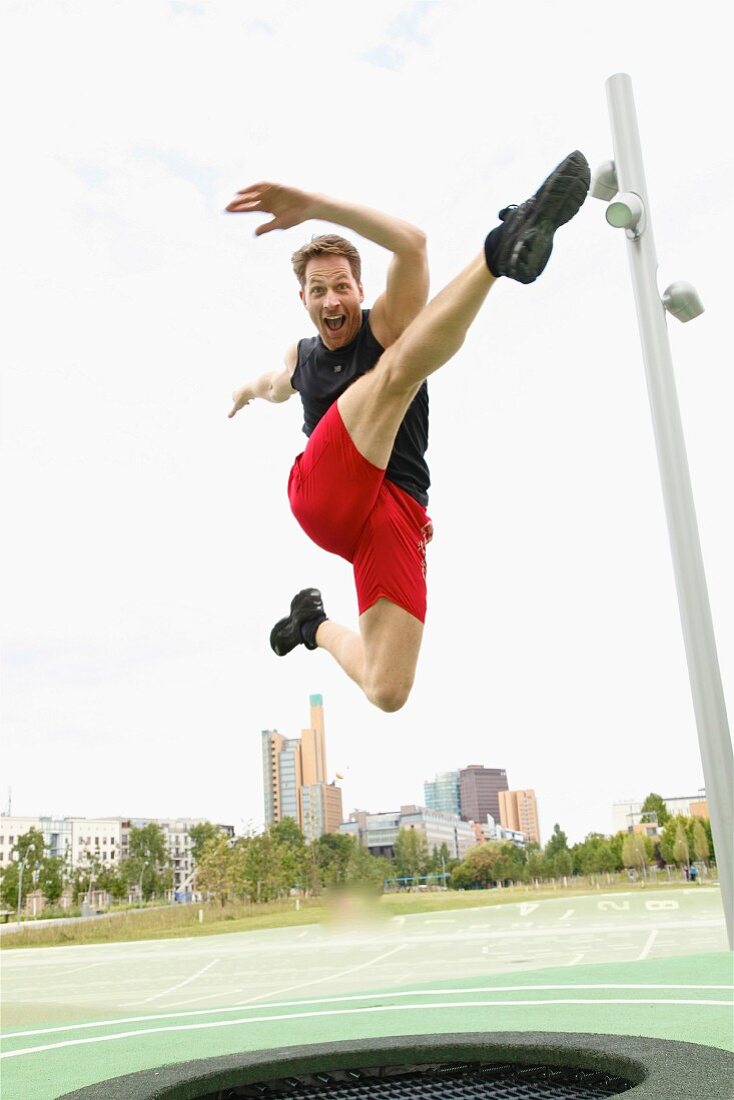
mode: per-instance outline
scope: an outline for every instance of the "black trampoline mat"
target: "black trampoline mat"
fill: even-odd
[[[456,1063],[409,1067],[381,1067],[302,1075],[204,1093],[191,1100],[247,1100],[258,1097],[268,1100],[367,1100],[498,1100],[593,1100],[622,1094],[632,1087],[630,1082],[609,1073],[554,1066],[483,1065],[478,1063]]]

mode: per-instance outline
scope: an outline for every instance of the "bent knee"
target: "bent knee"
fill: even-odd
[[[378,682],[372,685],[366,693],[370,702],[384,712],[391,713],[398,711],[404,706],[408,699],[411,691],[413,681],[400,683]]]
[[[406,369],[399,346],[393,346],[386,351],[381,358],[379,374],[376,381],[384,394],[391,397],[400,397],[406,399],[408,404],[412,401],[420,388],[423,379],[416,380],[415,371]]]

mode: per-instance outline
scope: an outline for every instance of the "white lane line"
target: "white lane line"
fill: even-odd
[[[734,985],[718,984],[623,983],[557,983],[475,987],[469,991],[463,988],[423,989],[343,995],[294,1001],[278,1002],[256,1007],[256,1011],[278,1009],[310,1005],[323,1005],[349,1003],[361,1001],[397,999],[414,997],[490,993],[525,993],[576,991],[643,991],[684,991],[705,990],[719,993],[734,992]],[[158,1013],[21,1031],[9,1033],[6,1028],[6,1037],[12,1040],[23,1037],[89,1029],[137,1022],[187,1018],[241,1011],[249,1002],[242,1002],[233,1006],[169,1013]],[[642,999],[639,1003],[648,1003]]]
[[[275,997],[302,988],[307,988],[328,981],[332,981],[372,966],[395,954],[400,951],[404,950],[407,944],[402,944],[381,955],[358,965],[336,973],[298,983],[270,992],[264,993],[240,1002],[240,1005],[244,1006],[269,997]],[[221,992],[190,999],[186,1001],[178,1001],[179,1005],[189,1004],[212,999],[212,997],[221,996]]]
[[[636,961],[642,961],[647,957],[658,935],[658,932],[655,928],[650,934],[641,952]]]
[[[558,919],[563,920],[565,920],[569,918],[574,914],[575,910],[573,909],[569,909]]]
[[[102,961],[91,963],[58,973],[53,974],[50,979],[55,982],[68,976],[87,970],[104,965],[104,959]]]
[[[670,999],[623,999],[617,998],[595,999],[570,998],[566,999],[499,1001],[469,1001],[428,1003],[417,1005],[383,1005],[315,1012],[295,1013],[261,1017],[143,1029],[72,1040],[9,1051],[0,1054],[0,1059],[11,1058],[63,1048],[128,1039],[159,1033],[194,1031],[307,1018],[373,1014],[398,1011],[416,1012],[436,1009],[443,1011],[452,1008],[518,1007],[522,1008],[564,1005],[579,1006],[618,1005],[662,1005],[688,1007],[731,1007],[730,1001]]]
[[[577,965],[585,957],[584,953],[578,953],[569,963],[565,964],[570,967]]]
[[[142,1000],[124,1003],[119,1007],[131,1007],[149,1003],[189,984],[195,980],[212,967],[222,960],[216,958],[202,968],[193,975],[174,986],[162,991]]]

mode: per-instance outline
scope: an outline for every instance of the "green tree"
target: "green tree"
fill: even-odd
[[[651,861],[653,853],[653,844],[651,838],[635,832],[625,834],[622,849],[622,856],[625,867],[641,871],[642,875],[646,879],[646,870]]]
[[[286,817],[280,822],[270,826],[269,833],[274,846],[274,856],[281,863],[283,877],[286,883],[286,891],[297,886],[305,891],[312,883],[312,866],[303,832],[292,818]]]
[[[531,842],[526,847],[526,878],[537,885],[542,879],[546,877],[549,873],[543,851],[537,843]]]
[[[667,822],[660,836],[660,856],[666,864],[675,864],[679,866],[688,865],[692,843],[692,835],[688,836],[688,829],[693,827],[692,820],[682,815],[676,815]]]
[[[523,849],[509,841],[503,841],[501,845],[501,854],[497,866],[498,881],[520,882],[527,878],[527,864],[526,855]]]
[[[615,855],[609,838],[597,833],[590,833],[583,841],[573,846],[571,853],[573,861],[573,872],[592,877],[599,874],[609,873],[615,869]]]
[[[709,850],[709,861],[715,864],[716,858],[714,846],[710,819],[706,818],[695,819],[700,822],[704,830]]]
[[[208,821],[204,821],[196,824],[189,828],[189,835],[192,841],[191,848],[191,855],[195,864],[198,863],[199,857],[202,850],[207,841],[215,839],[222,831],[219,827]]]
[[[355,842],[353,837],[343,834],[325,833],[312,843],[311,849],[317,872],[319,884],[324,887],[332,886],[343,883],[347,880],[347,873]]]
[[[381,890],[384,882],[393,875],[393,867],[390,861],[384,857],[372,855],[358,838],[353,838],[353,843],[349,861],[347,865],[345,882],[351,884],[369,887],[376,891]]]
[[[429,861],[428,845],[424,834],[420,829],[401,828],[398,833],[393,846],[395,867],[398,877],[415,879],[426,873]]]
[[[665,803],[661,796],[651,791],[644,801],[641,808],[642,815],[648,815],[646,820],[653,820],[652,815],[656,815],[655,816],[659,831],[665,826],[670,818],[670,814],[666,807]]]
[[[53,905],[62,894],[64,884],[63,880],[64,864],[62,859],[48,855],[45,850],[43,836],[39,830],[33,827],[18,837],[12,852],[16,858],[6,867],[0,887],[0,896],[5,904],[17,909],[20,880],[20,864],[23,864],[22,885],[23,899],[33,890],[40,890],[46,901]]]
[[[64,888],[64,862],[62,858],[49,856],[42,860],[38,869],[36,887],[40,889],[46,902],[53,906],[60,899]]]
[[[291,888],[300,883],[305,876],[298,873],[298,864],[302,846],[286,843],[283,838],[284,830],[278,831],[278,826],[272,826],[264,832],[244,838],[239,881],[250,899],[255,902],[265,902],[286,896]],[[305,853],[305,843],[302,848]]]
[[[479,889],[491,886],[507,877],[508,854],[503,843],[495,841],[489,841],[470,848],[461,862],[452,870],[451,884],[454,889]]]
[[[17,854],[18,860],[23,860],[27,866],[40,864],[44,857],[45,851],[45,847],[42,833],[37,829],[32,827],[24,834],[20,835],[17,839],[13,848],[13,852]],[[34,850],[29,853],[31,846]]]
[[[569,850],[560,850],[554,857],[552,862],[553,872],[556,878],[566,878],[572,875],[573,865],[571,854]]]
[[[104,874],[104,869],[99,853],[87,850],[80,858],[72,875],[72,883],[75,900],[81,894],[90,894],[95,885],[99,889],[105,889],[99,884]]]
[[[198,890],[218,900],[222,908],[236,890],[237,886],[235,875],[236,864],[233,847],[225,833],[217,831],[215,835],[211,835],[203,842],[196,865],[196,885]]]
[[[555,877],[567,876],[571,874],[573,865],[566,834],[561,830],[560,825],[556,822],[552,834],[545,847],[544,851],[546,866]]]
[[[132,875],[131,882],[141,885],[143,897],[148,900],[154,895],[161,896],[169,889],[172,881],[170,862],[163,831],[157,823],[151,822],[140,828],[133,827],[130,831],[128,845],[129,857],[127,861],[127,872]]]
[[[628,835],[625,829],[609,838],[609,846],[614,862],[613,870],[620,871],[623,869],[624,865],[622,857],[622,848],[625,836]]]
[[[674,860],[678,866],[690,866],[690,848],[684,821],[678,821],[676,828],[675,837],[673,845],[673,856]]]
[[[16,861],[12,861],[4,868],[0,882],[0,900],[2,900],[3,905],[15,911],[18,905],[19,871],[19,863]],[[25,881],[23,887],[25,892]]]
[[[439,848],[435,845],[427,868],[429,872],[438,875],[444,876],[450,874],[451,868],[460,862],[451,856],[447,843],[444,841]],[[442,882],[448,881],[443,877],[439,880]]]
[[[135,881],[134,876],[129,880],[125,865],[126,861],[114,865],[104,865],[101,871],[97,883],[99,889],[106,891],[114,900],[118,901],[128,898],[131,881]]]
[[[693,826],[693,849],[696,860],[706,864],[710,856],[710,849],[707,835],[705,827],[700,819],[695,819]]]

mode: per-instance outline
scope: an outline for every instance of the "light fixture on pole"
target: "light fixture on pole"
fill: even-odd
[[[684,323],[703,313],[703,305],[695,289],[686,282],[671,283],[661,298],[656,283],[657,263],[636,113],[630,77],[622,72],[607,79],[606,86],[615,158],[601,165],[595,173],[591,194],[609,203],[606,220],[613,226],[625,230],[649,398],[699,744],[707,793],[729,944],[734,950],[734,761],[705,575],[665,318],[666,310]]]
[[[29,844],[24,855],[19,861],[18,903],[17,904],[17,921],[18,927],[20,927],[21,919],[22,891],[22,885],[24,866],[29,854],[31,851],[35,852],[35,847],[33,844]]]

